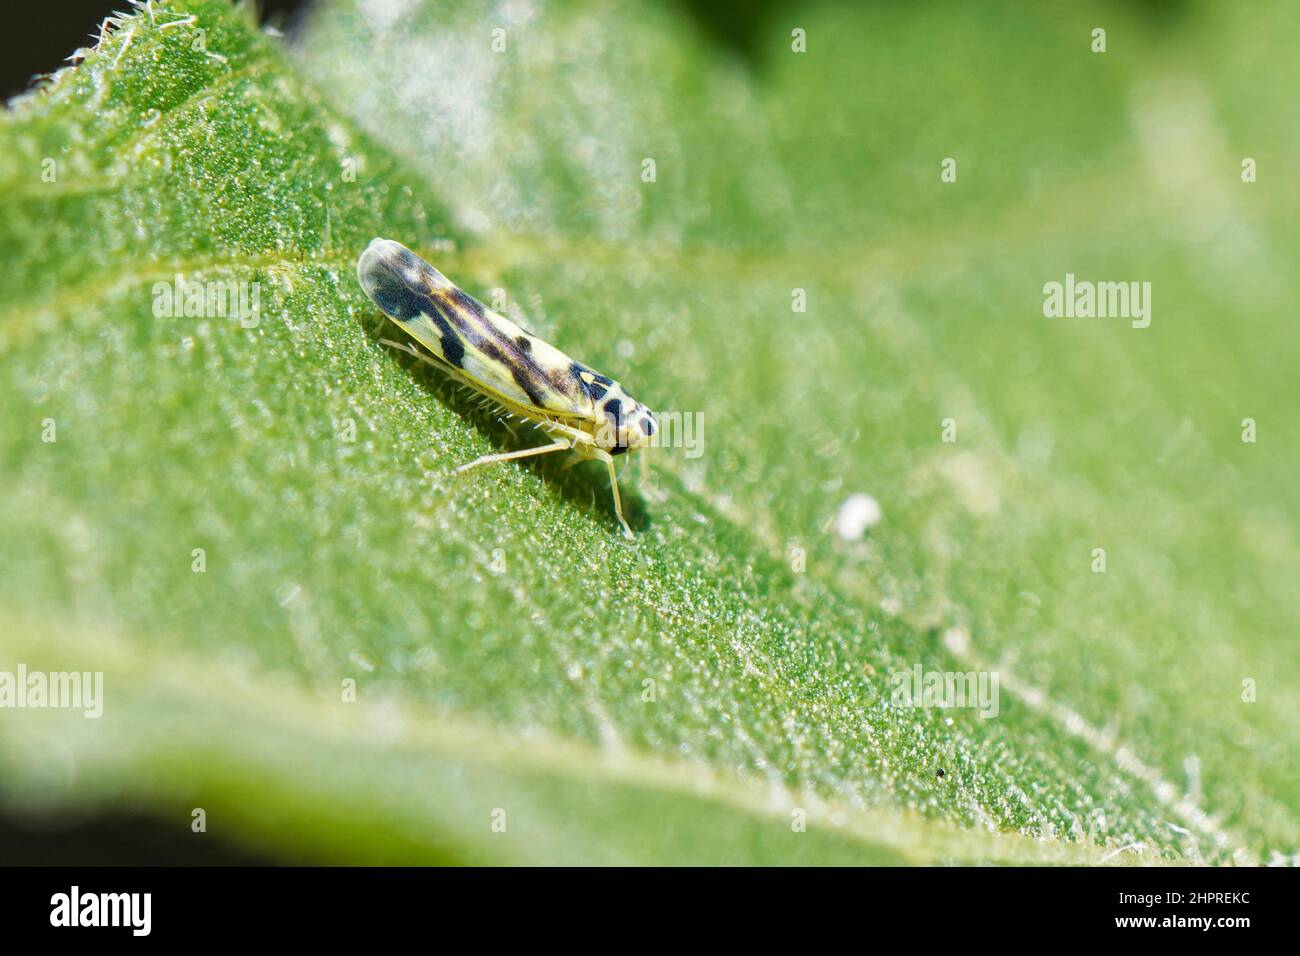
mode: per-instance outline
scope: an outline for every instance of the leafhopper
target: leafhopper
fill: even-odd
[[[395,240],[375,238],[358,258],[359,284],[386,316],[422,348],[383,339],[384,344],[412,353],[499,406],[506,414],[531,423],[553,441],[534,448],[487,455],[459,467],[457,473],[490,463],[565,451],[604,462],[608,469],[616,514],[627,539],[634,536],[624,516],[614,463],[614,458],[650,444],[656,430],[655,413],[631,397],[617,381],[599,373],[493,311],[454,285],[429,263]]]

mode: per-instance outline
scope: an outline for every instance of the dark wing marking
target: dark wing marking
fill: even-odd
[[[567,367],[549,367],[540,360],[532,342],[505,318],[492,314],[476,299],[453,286],[430,290],[429,303],[464,341],[469,349],[476,350],[496,366],[493,370],[495,379],[508,378],[514,382],[531,403],[544,410],[571,412],[583,394],[582,384],[569,375]],[[520,345],[521,337],[527,345]]]
[[[397,242],[376,237],[358,259],[358,281],[378,306],[413,338],[462,379],[485,394],[528,412],[534,411],[544,416],[581,422],[592,422],[595,410],[589,389],[596,373],[574,374],[579,364],[559,350],[491,311],[454,285],[433,266]]]

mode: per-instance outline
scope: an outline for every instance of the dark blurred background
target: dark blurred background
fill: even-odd
[[[8,30],[0,31],[0,99],[6,100],[29,89],[33,76],[50,73],[65,65],[65,58],[79,47],[92,46],[104,18],[129,7],[128,0],[54,0],[39,6],[39,20],[34,16],[24,27],[11,23]],[[699,25],[700,29],[722,45],[744,54],[750,53],[755,32],[771,10],[779,5],[776,0],[661,0],[686,9]],[[261,23],[274,26],[288,33],[314,0],[257,0]],[[1175,4],[1180,0],[1160,0],[1161,5]]]
[[[34,76],[49,73],[64,65],[65,58],[79,47],[92,45],[104,18],[129,6],[127,0],[55,0],[40,5],[40,20],[32,19],[24,29],[11,22],[8,30],[0,31],[0,99],[6,100],[28,89]],[[702,31],[719,44],[747,57],[753,52],[753,37],[770,12],[780,7],[778,0],[659,0],[686,9]],[[310,7],[314,0],[256,0],[261,22],[289,32]],[[1147,15],[1167,26],[1186,9],[1188,0],[1143,0],[1122,5],[1143,10]],[[882,3],[898,3],[910,0],[878,0]],[[1123,0],[1108,0],[1119,5]]]
[[[6,100],[28,89],[34,76],[53,72],[65,64],[66,57],[79,47],[93,46],[104,18],[129,8],[128,0],[54,0],[51,2],[36,4],[25,23],[10,21],[0,33],[0,97]],[[300,10],[309,6],[311,0],[258,0],[262,21],[286,29]]]

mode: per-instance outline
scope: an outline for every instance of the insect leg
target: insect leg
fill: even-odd
[[[385,338],[380,338],[379,343],[399,351],[407,352],[418,357],[418,353],[416,349],[408,343],[401,343]]]
[[[460,466],[455,470],[458,474],[479,466],[495,462],[534,456],[561,450],[568,450],[571,446],[566,439],[558,439],[552,444],[514,452],[485,455],[469,463]]]
[[[385,345],[397,351],[408,353],[420,361],[434,366],[447,372],[447,366],[408,343],[400,343],[382,337],[379,341],[381,345]]]
[[[624,516],[613,458],[607,455],[605,459],[609,472],[614,502],[618,518],[623,528],[625,539],[634,540],[634,535]]]

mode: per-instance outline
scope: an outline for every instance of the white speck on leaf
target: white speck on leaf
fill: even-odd
[[[855,541],[861,539],[867,530],[873,527],[881,520],[883,513],[879,503],[871,496],[860,492],[849,496],[841,505],[835,518],[835,528],[838,535],[845,541]]]

